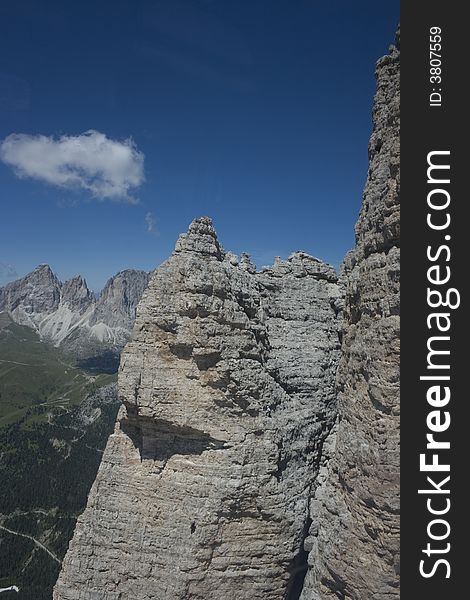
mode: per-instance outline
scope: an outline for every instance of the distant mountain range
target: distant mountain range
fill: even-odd
[[[0,314],[6,315],[15,323],[29,327],[38,333],[41,339],[79,358],[86,358],[105,352],[119,352],[129,338],[135,316],[135,310],[148,283],[150,274],[144,271],[131,269],[122,271],[109,279],[98,298],[88,287],[84,278],[77,276],[62,283],[47,264],[41,264],[29,274],[0,288]]]

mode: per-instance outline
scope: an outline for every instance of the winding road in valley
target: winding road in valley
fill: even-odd
[[[40,548],[48,554],[54,560],[61,565],[61,560],[52,552],[40,542],[33,537],[27,534],[15,531],[8,528],[0,524],[0,530],[3,530],[11,534],[30,539]]]

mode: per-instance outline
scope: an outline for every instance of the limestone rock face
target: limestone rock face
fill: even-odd
[[[0,289],[0,311],[9,311],[14,321],[22,325],[29,326],[35,328],[39,322],[57,309],[60,302],[60,294],[61,284],[48,265],[41,264],[33,271],[21,279],[10,283]]]
[[[172,600],[185,599],[276,600],[298,598],[307,567],[303,543],[310,524],[308,505],[322,461],[323,443],[333,425],[336,413],[334,379],[339,352],[337,321],[340,291],[334,269],[307,255],[299,252],[258,274],[246,255],[239,258],[222,250],[209,218],[199,218],[178,241],[173,255],[155,272],[138,308],[132,338],[122,354],[118,386],[122,405],[114,433],[110,438],[85,511],[80,517],[54,593],[55,600]]]
[[[61,300],[63,304],[67,304],[71,309],[81,314],[82,314],[94,304],[94,297],[92,292],[88,288],[85,280],[79,275],[67,281],[62,285],[61,294]]]
[[[110,327],[121,327],[130,331],[133,325],[137,306],[149,281],[149,273],[142,271],[129,269],[119,272],[108,280],[98,300],[95,312],[91,321],[93,324],[102,322],[107,324]]]
[[[258,273],[247,255],[236,256],[223,250],[209,218],[196,219],[178,241],[173,255],[154,273],[139,305],[132,336],[122,355],[118,386],[122,405],[85,510],[79,519],[54,592],[54,600],[393,600],[399,597],[399,40],[378,63],[373,131],[369,148],[370,164],[361,213],[356,228],[356,248],[346,256],[339,282],[333,268],[299,251]]]
[[[342,351],[337,378],[339,425],[330,442],[335,448],[332,459],[322,475],[324,483],[318,487],[311,505],[312,526],[305,547],[310,550],[309,568],[301,600],[325,600],[343,598],[358,600],[389,600],[399,596],[399,259],[399,37],[397,43],[377,65],[377,90],[374,106],[374,127],[369,146],[370,164],[361,213],[356,228],[356,249],[346,257],[344,264],[345,300]]]

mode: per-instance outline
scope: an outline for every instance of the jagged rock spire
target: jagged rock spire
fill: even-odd
[[[133,337],[122,354],[118,388],[123,405],[114,435],[110,437],[86,510],[80,518],[54,593],[55,600],[84,599],[99,593],[103,600],[125,598],[182,600],[188,598],[247,600],[282,599],[296,593],[306,570],[302,543],[307,530],[309,495],[320,465],[322,443],[335,419],[334,375],[339,345],[334,302],[341,294],[326,265],[302,254],[289,258],[279,272],[272,269],[258,273],[245,255],[240,260],[222,250],[210,219],[203,217],[192,222],[187,233],[180,237],[174,254],[156,270],[138,308]]]
[[[377,62],[377,91],[374,104],[374,126],[369,145],[370,163],[361,212],[356,227],[356,248],[346,256],[344,267],[345,292],[342,356],[338,369],[337,386],[340,419],[336,436],[334,455],[323,475],[323,485],[319,486],[311,503],[312,524],[307,544],[310,565],[301,600],[334,600],[341,598],[393,600],[399,597],[399,506],[400,502],[399,469],[399,353],[400,193],[400,110],[400,54],[398,33],[396,46],[390,47],[390,53]]]
[[[213,256],[219,260],[223,258],[225,253],[219,243],[217,237],[212,221],[209,217],[204,216],[199,218],[194,219],[190,225],[187,233],[181,234],[176,244],[175,252],[194,252],[209,256]]]
[[[72,310],[76,310],[83,312],[93,304],[95,300],[93,294],[89,289],[84,278],[78,275],[66,281],[62,284],[61,295],[61,301],[71,307]]]

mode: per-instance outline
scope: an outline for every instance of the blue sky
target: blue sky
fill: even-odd
[[[0,4],[0,244],[0,285],[46,261],[63,280],[80,272],[97,291],[109,276],[124,268],[153,269],[171,253],[177,237],[195,216],[211,215],[223,245],[234,252],[249,251],[259,267],[300,248],[337,266],[354,241],[354,224],[359,210],[367,166],[367,143],[370,132],[375,60],[389,50],[399,18],[399,1],[231,0],[115,0],[111,2],[52,0],[37,1],[19,0]]]

